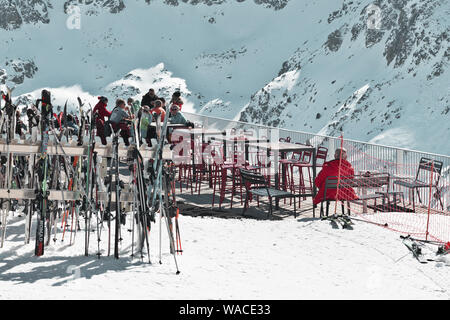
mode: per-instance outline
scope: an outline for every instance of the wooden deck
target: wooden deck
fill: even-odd
[[[242,205],[240,193],[235,194],[233,198],[233,203],[231,209],[231,193],[226,193],[225,200],[219,209],[219,191],[213,196],[213,189],[210,188],[207,182],[202,182],[200,190],[200,195],[193,185],[193,195],[189,186],[182,184],[182,192],[180,192],[179,184],[177,181],[176,186],[176,196],[177,202],[180,208],[180,213],[184,215],[197,216],[206,216],[222,218],[236,218],[240,219],[245,218],[267,220],[294,219],[294,206],[290,204],[291,199],[281,199],[279,203],[279,210],[275,210],[275,205],[272,217],[268,216],[269,210],[268,197],[261,198],[258,208],[256,198],[249,203],[249,207],[243,216],[242,214],[245,197],[245,192],[243,189],[243,194]],[[312,201],[310,197],[304,200],[300,197],[300,205],[297,197],[297,219],[313,218]],[[212,207],[212,197],[215,197],[214,207]],[[319,218],[319,212],[316,208],[316,218]]]

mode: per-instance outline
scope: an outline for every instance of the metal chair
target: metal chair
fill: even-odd
[[[263,196],[269,198],[269,216],[272,216],[273,207],[272,202],[273,198],[294,198],[294,214],[297,218],[296,208],[296,204],[295,197],[301,196],[286,191],[273,188],[269,187],[267,181],[263,175],[250,171],[242,169],[239,169],[242,179],[242,183],[245,187],[246,193],[246,197],[242,214],[245,215],[248,205],[250,195]]]
[[[413,206],[413,210],[415,211],[415,193],[416,191],[419,199],[419,203],[422,204],[420,196],[419,189],[424,188],[429,188],[430,186],[429,176],[433,173],[433,175],[436,174],[436,177],[434,178],[435,182],[431,181],[431,185],[436,188],[437,191],[436,194],[439,199],[442,209],[444,208],[441,196],[439,191],[438,186],[443,165],[443,161],[434,160],[429,158],[421,157],[416,175],[414,179],[406,179],[396,180],[393,182],[395,186],[396,185],[402,186],[411,190]],[[429,181],[424,181],[426,179]]]

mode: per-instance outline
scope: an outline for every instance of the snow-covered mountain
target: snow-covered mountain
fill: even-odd
[[[335,136],[343,133],[345,137],[386,144],[449,153],[450,147],[447,140],[450,135],[450,76],[448,68],[450,57],[450,1],[432,1],[382,0],[376,1],[344,1],[341,8],[330,13],[326,19],[318,22],[313,36],[308,36],[303,44],[283,65],[277,76],[251,97],[251,101],[242,111],[240,119]],[[328,37],[317,36],[317,31],[321,35],[329,31]],[[372,21],[378,14],[379,18],[377,25]]]
[[[53,95],[61,104],[81,94],[87,101],[98,95],[141,97],[151,86],[161,90],[161,95],[168,96],[172,90],[181,89],[190,109],[201,113],[332,135],[343,133],[344,137],[450,154],[450,146],[446,141],[450,133],[449,70],[450,2],[439,0],[311,0],[66,0],[0,0],[0,83],[15,87],[14,95],[25,101],[35,96],[42,87],[52,88]]]

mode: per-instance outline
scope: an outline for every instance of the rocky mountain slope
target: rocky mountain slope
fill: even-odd
[[[241,120],[268,124],[335,136],[342,134],[349,138],[446,153],[450,152],[446,137],[450,137],[450,76],[449,72],[450,52],[450,3],[446,1],[379,0],[375,1],[344,1],[340,9],[332,12],[319,24],[325,24],[330,31],[327,37],[319,38],[315,44],[313,38],[306,40],[289,59],[284,62],[277,76],[252,96],[249,104],[244,107],[240,115]],[[379,18],[376,26],[369,21],[378,14]],[[378,8],[379,13],[374,13],[373,8]]]
[[[0,44],[4,50],[0,51],[0,83],[15,87],[14,95],[21,95],[20,101],[26,101],[43,87],[50,88],[64,96],[55,98],[64,101],[83,93],[86,99],[100,95],[141,97],[152,85],[162,90],[161,94],[170,95],[170,90],[182,89],[190,110],[206,114],[331,135],[342,134],[349,138],[449,154],[450,148],[445,139],[450,133],[449,70],[450,2],[435,0],[315,0],[311,1],[289,0],[52,0],[0,0]]]

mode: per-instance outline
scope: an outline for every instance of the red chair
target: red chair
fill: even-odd
[[[301,191],[306,192],[306,188],[303,173],[303,168],[308,168],[308,173],[309,187],[312,191],[313,185],[311,170],[313,165],[312,160],[312,152],[304,152],[303,155],[302,160],[292,164],[292,169],[291,171],[293,180],[293,168],[296,167],[298,168],[299,176],[299,185],[296,186],[299,187],[299,193],[301,189]],[[318,147],[316,153],[316,167],[322,167],[327,157],[328,149],[324,147]],[[293,182],[292,186],[292,190],[295,192],[296,187]]]
[[[241,197],[241,206],[243,203],[243,186],[241,182],[240,176],[239,169],[252,170],[257,171],[259,168],[252,165],[247,161],[243,160],[244,154],[242,153],[235,153],[233,157],[233,161],[229,161],[219,164],[218,164],[217,168],[214,173],[213,184],[213,194],[215,194],[217,189],[217,184],[219,184],[220,195],[219,208],[220,208],[225,198],[225,194],[228,192],[231,193],[231,203],[230,208],[232,208],[234,196],[238,191]],[[213,197],[212,206],[214,206],[214,195]]]

